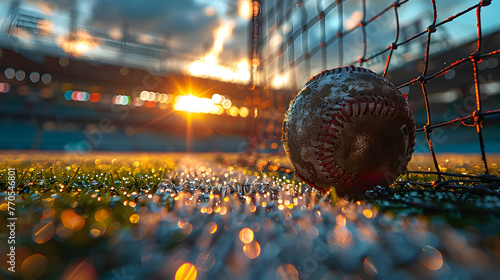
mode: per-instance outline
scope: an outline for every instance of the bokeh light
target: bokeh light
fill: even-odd
[[[22,278],[25,280],[32,280],[39,279],[45,274],[47,267],[48,260],[47,259],[44,255],[40,254],[33,254],[27,258],[22,262],[21,271]]]
[[[253,259],[257,258],[260,254],[261,250],[260,244],[256,241],[253,241],[249,243],[244,245],[243,247],[243,251],[246,257],[250,258],[248,259]]]
[[[363,215],[367,218],[372,218],[373,214],[371,210],[369,209],[364,209],[363,211]]]
[[[55,226],[53,222],[51,221],[43,221],[34,226],[33,231],[32,237],[35,242],[39,244],[41,244],[45,243],[51,239],[55,233]]]
[[[299,280],[299,277],[297,269],[291,264],[290,263],[286,263],[279,266],[275,273],[275,279],[278,280]]]
[[[227,99],[225,99],[222,103],[222,107],[225,109],[230,109],[232,105],[232,104],[231,100]]]
[[[210,234],[214,234],[217,230],[217,225],[216,223],[212,221],[213,222],[209,222],[206,227]]]
[[[29,77],[31,82],[35,83],[39,81],[40,79],[40,74],[37,72],[32,72]]]
[[[65,209],[61,214],[61,219],[64,226],[69,229],[72,229],[73,231],[77,231],[81,229],[85,224],[85,220],[82,215],[75,213],[73,209]]]
[[[232,116],[233,117],[237,117],[239,115],[239,111],[238,107],[234,106],[231,106],[228,111],[228,114]]]
[[[12,68],[7,68],[4,72],[5,77],[8,79],[13,79],[15,76],[16,71]]]
[[[66,267],[63,278],[65,280],[95,280],[99,279],[95,267],[94,267],[92,259],[86,258],[80,258],[73,261]]]
[[[216,93],[212,95],[212,102],[215,104],[220,104],[223,100],[224,99],[220,94]]]
[[[137,214],[132,214],[129,219],[131,223],[133,223],[134,224],[139,222],[140,216]]]
[[[369,275],[373,277],[377,274],[377,270],[373,263],[372,258],[369,256],[368,256],[364,259],[363,264],[363,268],[365,272]]]
[[[430,270],[436,270],[440,269],[443,265],[443,258],[441,253],[435,248],[431,246],[427,245],[422,248],[420,257],[420,261],[422,264],[424,266]]]
[[[110,217],[112,211],[106,208],[105,209],[101,209],[97,211],[96,210],[95,216],[95,220],[99,222],[103,222],[107,220],[106,219]],[[97,161],[96,159],[96,163],[97,165]]]
[[[89,228],[89,233],[92,238],[97,238],[101,237],[105,234],[106,230],[106,224],[104,223],[94,222]]]
[[[253,231],[249,228],[242,228],[244,229],[240,230],[239,235],[240,240],[244,243],[247,244],[253,241],[254,237],[254,235]]]
[[[241,117],[242,117],[246,118],[249,114],[249,109],[245,107],[240,107],[239,112]]]
[[[197,271],[196,266],[190,263],[185,263],[179,267],[175,274],[175,280],[195,280],[197,277]]]
[[[205,272],[211,270],[214,266],[216,261],[213,253],[209,251],[207,251],[202,253],[197,257],[196,262],[196,267],[200,270]]]

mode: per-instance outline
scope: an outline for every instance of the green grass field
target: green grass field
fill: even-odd
[[[499,182],[492,178],[468,177],[465,183],[459,177],[445,176],[450,184],[440,186],[437,175],[413,173],[400,177],[401,181],[388,189],[375,191],[365,201],[349,201],[332,195],[323,197],[296,178],[285,156],[254,154],[177,154],[161,153],[143,154],[109,153],[81,155],[60,153],[6,152],[0,158],[0,224],[2,279],[204,279],[365,279],[378,278],[431,279],[435,278],[474,279],[488,277],[500,272],[496,265],[500,260],[500,223],[496,217],[500,210]],[[451,155],[438,155],[441,171],[466,175],[483,175],[484,170],[479,156]],[[15,217],[15,273],[9,272],[9,222]],[[433,169],[429,156],[415,155],[408,170],[426,171]],[[9,204],[8,168],[15,168],[15,204]],[[499,155],[488,157],[490,174],[498,176]]]

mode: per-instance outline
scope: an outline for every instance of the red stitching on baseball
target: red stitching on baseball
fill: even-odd
[[[376,111],[377,106],[377,102],[375,101],[372,103],[370,104],[373,104],[373,107],[371,111],[372,116]]]
[[[331,108],[332,113],[327,115],[327,119],[323,126],[323,131],[319,139],[323,143],[316,146],[322,172],[326,173],[326,178],[336,180],[340,183],[350,183],[354,184],[361,179],[348,172],[341,167],[337,165],[331,151],[333,148],[337,135],[343,127],[345,123],[349,121],[352,117],[364,114],[376,114],[390,116],[401,115],[401,117],[411,118],[410,113],[407,109],[402,107],[391,99],[378,96],[357,96],[353,97],[348,97],[341,103],[339,103],[337,108]],[[338,68],[331,71],[340,71],[345,68]],[[345,67],[347,71],[349,68]]]
[[[364,110],[363,114],[365,114],[369,113],[369,104],[371,103],[367,102],[361,102],[360,100],[360,104],[363,108],[364,105]]]
[[[323,161],[331,157],[330,155],[325,155],[318,158],[318,159],[322,161]]]
[[[342,112],[339,112],[336,117],[337,117],[337,119],[341,122],[346,122],[346,118]]]
[[[332,166],[325,170],[328,174],[333,174],[333,176],[339,172],[339,168],[335,165],[332,165]]]
[[[384,106],[380,106],[380,108],[378,112],[377,113],[378,115],[382,115],[383,109],[384,111]],[[384,103],[382,104],[387,105],[385,102],[385,101],[378,100],[380,101],[378,102]]]
[[[332,161],[330,162],[322,162],[320,165],[321,167],[326,168],[330,166],[330,165],[334,165],[335,167],[335,163]]]

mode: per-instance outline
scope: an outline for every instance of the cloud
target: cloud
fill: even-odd
[[[154,0],[101,0],[95,2],[92,12],[92,18],[88,24],[100,27],[104,27],[110,25],[117,26],[127,23],[132,31],[144,33],[157,33],[162,34],[184,32],[192,32],[204,26],[208,26],[214,21],[214,17],[206,16],[203,9],[204,7],[191,0],[176,1]]]
[[[92,8],[91,19],[85,25],[104,30],[112,28],[120,28],[126,23],[129,32],[147,34],[160,37],[166,37],[168,42],[169,46],[175,49],[180,49],[193,57],[197,57],[201,56],[211,48],[214,40],[213,35],[214,31],[219,25],[222,17],[227,16],[220,13],[221,9],[217,9],[218,13],[209,16],[205,12],[208,5],[216,3],[204,2],[196,0],[171,1],[159,0],[97,0]],[[242,37],[246,36],[247,29],[243,34],[237,33],[238,38],[238,42],[246,42]],[[227,50],[234,50],[237,54],[241,47],[235,46]]]
[[[224,51],[222,55],[222,58],[234,60],[237,60],[243,57],[249,57],[249,52],[248,48],[249,44],[249,37],[250,27],[246,24],[237,24],[234,29],[232,33],[232,37],[228,40],[224,46]]]
[[[214,31],[225,22],[230,21],[236,24],[231,36],[224,42],[224,49],[220,56],[221,63],[226,65],[238,61],[242,58],[248,56],[249,23],[238,16],[238,2],[233,0],[41,0],[53,8],[53,15],[57,16],[65,27],[74,4],[77,8],[78,25],[112,35],[116,39],[122,38],[120,31],[127,31],[131,36],[143,34],[153,38],[164,39],[173,56],[179,55],[178,59],[195,60],[205,56],[211,49],[214,43]],[[40,0],[24,0],[35,6],[40,6]]]

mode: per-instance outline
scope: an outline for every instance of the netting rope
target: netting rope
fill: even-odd
[[[324,8],[322,0],[316,0],[316,15],[308,20],[308,13],[312,11],[305,8],[304,1],[287,2],[277,1],[264,11],[263,6],[265,1],[254,1],[254,6],[259,7],[259,12],[255,13],[253,21],[261,27],[254,29],[259,35],[253,34],[254,38],[258,38],[259,44],[254,43],[252,52],[254,77],[261,77],[260,81],[254,80],[255,85],[260,83],[269,88],[270,82],[275,76],[291,70],[292,82],[296,82],[296,76],[305,74],[311,77],[311,58],[316,55],[320,55],[322,69],[328,69],[328,57],[334,54],[327,52],[327,48],[336,42],[338,43],[337,62],[341,67],[345,59],[344,54],[345,47],[343,42],[345,37],[356,30],[361,30],[362,36],[362,48],[360,57],[350,63],[362,66],[386,55],[385,64],[382,75],[386,76],[390,68],[394,53],[398,48],[426,35],[423,69],[419,75],[397,86],[398,90],[413,85],[420,85],[425,107],[426,120],[425,124],[417,128],[417,132],[423,132],[427,142],[435,171],[406,171],[407,181],[399,181],[396,185],[403,186],[409,183],[435,187],[440,190],[449,189],[469,190],[468,185],[480,185],[484,188],[499,188],[500,180],[494,176],[487,176],[490,172],[488,166],[483,134],[483,122],[486,117],[500,114],[500,109],[486,111],[483,109],[478,64],[481,60],[499,54],[500,48],[485,52],[483,50],[483,32],[481,22],[481,9],[490,5],[492,0],[484,0],[453,15],[443,20],[438,22],[438,12],[435,0],[431,0],[432,10],[432,23],[425,29],[401,41],[400,18],[398,11],[402,5],[408,4],[409,0],[395,1],[370,18],[366,19],[367,4],[365,0],[361,1],[362,18],[354,28],[347,31],[344,27],[344,1],[338,0],[334,1]],[[466,126],[465,121],[472,121],[476,131],[484,170],[484,175],[465,175],[442,172],[437,157],[431,135],[434,129],[459,123]],[[440,122],[433,122],[431,111],[432,107],[429,97],[427,85],[434,79],[465,63],[470,63],[474,74],[473,83],[475,95],[475,110],[468,115]],[[431,43],[437,30],[456,19],[472,11],[476,13],[477,36],[475,50],[469,55],[453,62],[433,73],[429,73]],[[367,57],[367,27],[390,11],[394,12],[395,26],[395,37],[391,44],[384,48],[377,50]],[[289,33],[283,34],[283,41],[275,50],[269,51],[263,47],[265,43],[270,41],[271,33],[283,27],[285,23],[291,25]],[[327,38],[327,16],[337,10],[338,26],[337,32]],[[410,181],[410,174],[423,174],[437,177],[433,183]],[[319,43],[313,47],[309,46],[309,30],[319,24]],[[295,9],[299,11],[301,28],[294,28],[291,18]],[[295,57],[295,41],[300,42],[302,53]],[[298,73],[300,63],[304,66],[303,71]],[[271,65],[278,70],[270,74]],[[263,32],[263,26],[271,27]],[[262,51],[268,51],[262,57]],[[288,59],[285,59],[285,53],[288,53]],[[445,177],[452,178],[445,181]]]

